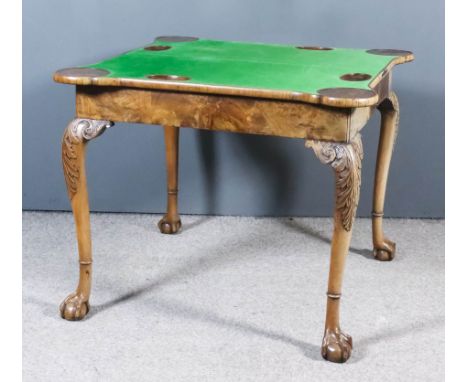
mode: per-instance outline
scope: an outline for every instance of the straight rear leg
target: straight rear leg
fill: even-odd
[[[165,234],[174,234],[178,232],[181,227],[181,222],[178,210],[177,200],[178,194],[178,162],[179,140],[179,127],[171,126],[164,126],[166,154],[167,178],[167,212],[159,222],[158,226],[161,232]]]

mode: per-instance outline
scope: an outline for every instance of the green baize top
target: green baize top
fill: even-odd
[[[165,50],[148,50],[139,48],[86,67],[109,70],[108,78],[147,79],[149,75],[171,75],[189,77],[183,82],[196,84],[284,91],[317,94],[319,89],[341,87],[364,89],[368,90],[370,82],[396,57],[370,54],[363,49],[347,49],[335,48],[328,50],[315,50],[301,49],[296,46],[252,43],[232,42],[200,39],[194,41],[174,42],[160,41],[156,39],[152,45],[170,46]],[[343,74],[362,73],[368,74],[372,77],[363,81],[348,81],[340,79]]]

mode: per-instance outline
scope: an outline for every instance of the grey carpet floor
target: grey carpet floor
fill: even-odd
[[[78,268],[73,218],[69,213],[24,212],[23,217],[23,370],[25,381],[368,381],[442,381],[444,372],[444,221],[425,220],[386,220],[386,234],[397,243],[397,256],[393,262],[379,262],[372,259],[370,219],[360,219],[356,221],[346,269],[342,302],[342,328],[354,337],[353,357],[345,364],[332,364],[321,359],[320,350],[324,319],[332,220],[319,218],[258,218],[183,216],[183,232],[172,236],[159,234],[154,226],[160,216],[124,214],[92,214],[94,264],[94,279],[90,314],[82,322],[67,322],[58,316],[58,304],[76,286]]]

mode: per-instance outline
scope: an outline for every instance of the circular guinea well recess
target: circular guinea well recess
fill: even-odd
[[[102,77],[107,76],[110,72],[104,69],[88,68],[72,67],[74,68],[67,68],[56,71],[58,72],[55,73],[65,77],[92,77],[90,78]]]
[[[144,48],[144,50],[153,51],[161,51],[171,49],[171,46],[161,45],[151,45],[153,46],[148,46]]]
[[[412,52],[410,51],[394,49],[370,49],[366,51],[366,52],[370,54],[388,56],[408,56],[412,54]]]
[[[298,46],[297,49],[307,50],[322,51],[327,51],[332,50],[334,49],[329,47],[315,46]]]
[[[377,95],[374,91],[362,89],[354,88],[343,88],[327,88],[318,90],[318,94],[324,96],[331,98],[340,99],[366,99],[371,98]]]
[[[197,41],[198,39],[197,37],[185,36],[159,36],[155,38],[157,41],[170,42],[188,42]]]
[[[341,81],[342,80],[349,81],[364,81],[368,80],[373,77],[372,76],[366,73],[350,73],[340,76]]]
[[[156,80],[175,81],[185,81],[190,80],[190,77],[177,75],[156,74],[155,74],[153,75],[148,75],[147,78]]]

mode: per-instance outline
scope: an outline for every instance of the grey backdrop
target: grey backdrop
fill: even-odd
[[[142,0],[136,1],[112,0],[23,0],[23,209],[68,210],[69,205],[62,175],[60,146],[62,132],[74,113],[74,86],[54,84],[51,77],[55,69],[92,63],[151,42],[155,36],[168,34],[200,36],[204,38],[364,48],[396,48],[412,50],[417,58],[415,62],[395,68],[393,85],[400,97],[401,109],[400,132],[393,158],[387,193],[386,215],[397,217],[442,217],[444,213],[444,4],[442,0],[392,0],[319,1],[303,0],[209,0],[193,2],[177,0]],[[330,168],[319,163],[311,150],[305,149],[303,140],[207,132],[181,129],[180,186],[180,210],[184,213],[204,214],[329,216],[332,211],[333,176]],[[165,174],[163,130],[157,126],[118,124],[88,146],[88,174],[91,208],[96,211],[163,212],[165,207]],[[363,131],[365,154],[359,216],[366,216],[371,209],[372,187],[379,118],[377,112]]]

